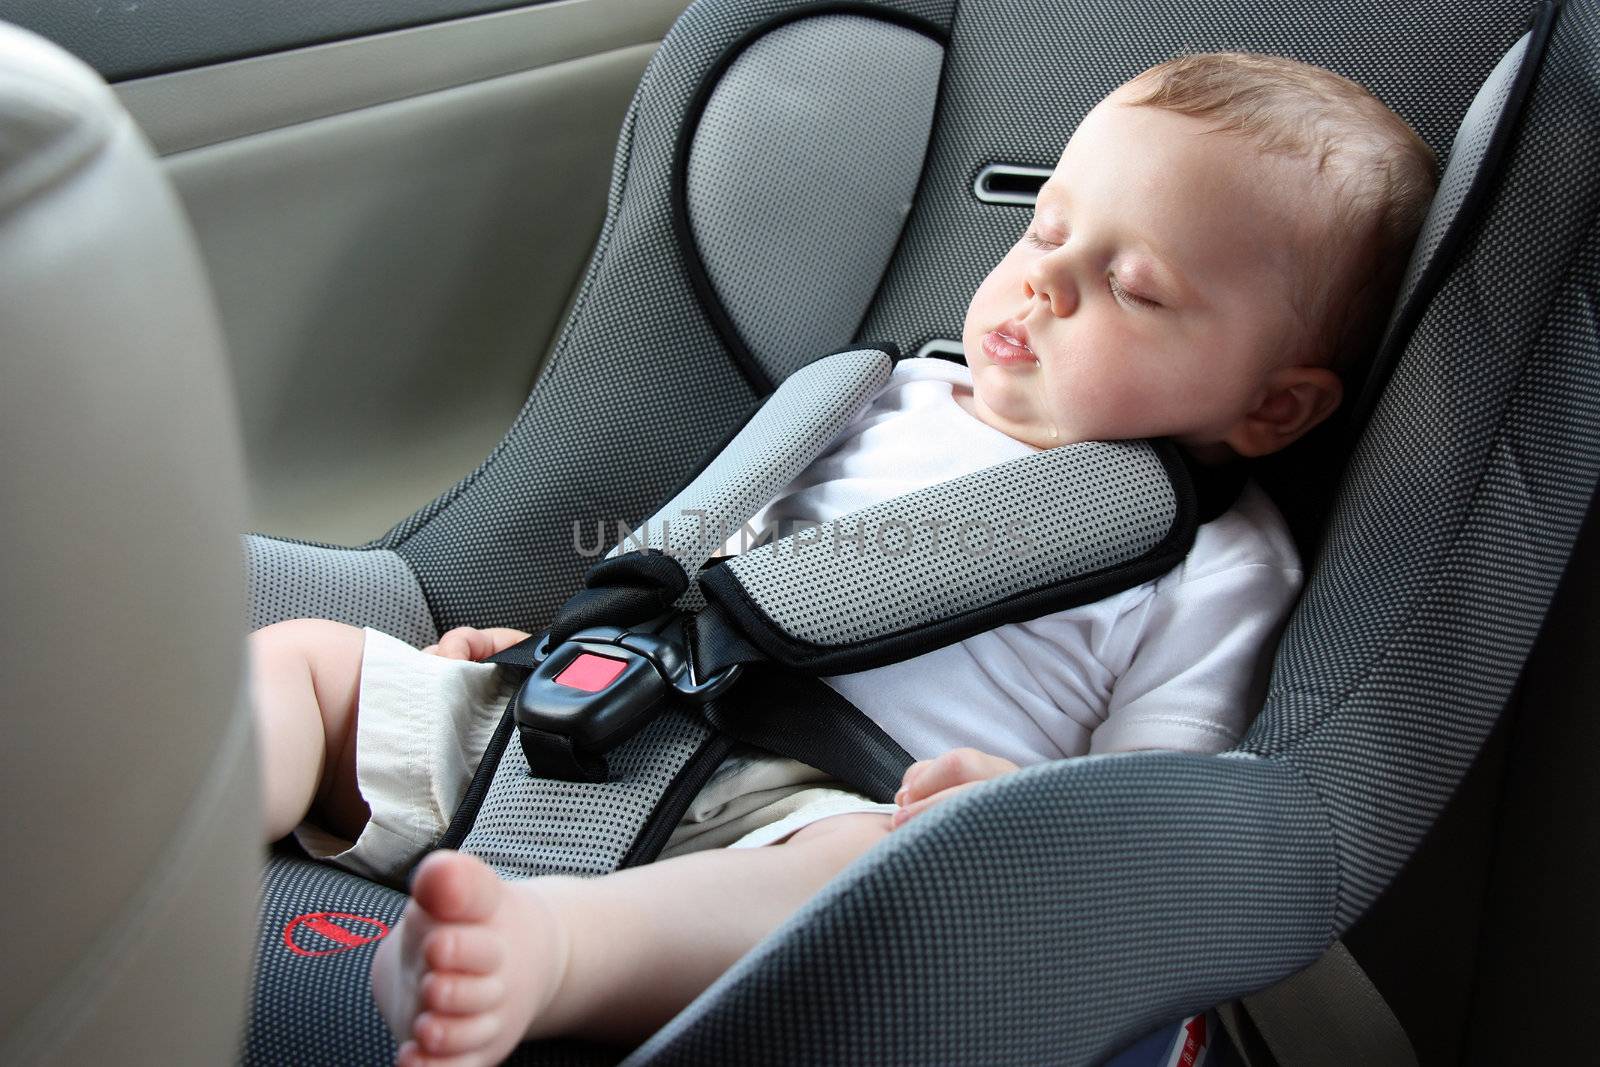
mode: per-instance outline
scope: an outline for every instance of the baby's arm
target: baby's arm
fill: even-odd
[[[1238,743],[1263,700],[1278,638],[1299,590],[1300,571],[1262,563],[1248,563],[1158,588],[1132,627],[1136,642],[1129,664],[1113,685],[1106,719],[1091,735],[1089,753],[1098,754],[1156,749],[1210,753],[1225,751]]]
[[[421,651],[447,658],[480,661],[528,638],[529,634],[513,629],[500,627],[483,629],[468,627],[457,627],[445,633],[436,644],[426,647]]]
[[[985,780],[1018,770],[1019,766],[1010,760],[971,748],[961,748],[946,752],[935,758],[914,763],[905,773],[901,790],[896,794],[895,801],[900,807],[891,820],[891,828],[896,828],[913,816]]]

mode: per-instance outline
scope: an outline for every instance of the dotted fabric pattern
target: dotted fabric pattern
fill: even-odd
[[[377,940],[325,956],[300,956],[287,947],[290,942],[311,953],[339,948],[338,943],[301,924],[294,930],[286,930],[297,916],[317,915],[357,936],[374,934],[379,928],[349,916],[375,920],[392,930],[402,915],[407,896],[330,866],[275,854],[264,875],[262,919],[256,969],[258,994],[241,1058],[245,1067],[326,1064],[392,1064],[397,1047],[377,1010],[370,991],[369,971]],[[600,1067],[617,1063],[623,1053],[614,1047],[572,1039],[523,1044],[505,1063],[519,1067]]]
[[[992,1064],[1095,1064],[1147,1032],[1316,960],[1328,931],[1333,866],[1318,804],[1287,768],[1259,760],[1148,752],[1039,764],[987,782],[912,819],[843,872],[626,1061],[628,1067],[748,1062],[773,1067]]]
[[[647,547],[670,552],[691,575],[748,519],[800,473],[887,383],[892,367],[890,357],[881,351],[868,349],[829,355],[799,370],[785,380],[728,445],[688,486],[608,553],[608,557]]]
[[[1437,191],[1424,222],[1401,284],[1395,307],[1396,316],[1410,299],[1422,274],[1434,257],[1447,229],[1456,217],[1486,155],[1496,123],[1503,112],[1513,83],[1527,50],[1531,34],[1525,34],[1504,56],[1476,95],[1461,123],[1444,164]]]
[[[801,909],[626,1063],[1094,1063],[1171,1019],[1270,984],[1318,957],[1391,878],[1449,795],[1501,709],[1539,625],[1600,471],[1600,357],[1592,297],[1600,283],[1600,128],[1600,13],[1594,0],[1568,0],[1502,185],[1405,353],[1342,482],[1329,537],[1279,654],[1266,707],[1239,752],[1220,757],[1141,753],[1042,764],[984,784],[910,822]],[[1287,53],[1337,68],[1374,88],[1441,150],[1483,78],[1524,30],[1525,4],[1475,2],[1419,8],[1363,3],[1134,2],[965,0],[949,48],[925,186],[863,333],[916,351],[919,337],[952,336],[973,285],[1021,230],[1027,211],[966,203],[975,170],[987,161],[1053,163],[1073,124],[1106,91],[1139,69],[1183,49],[1238,47]],[[680,293],[681,269],[647,264],[672,257],[647,206],[624,206],[616,183],[605,232],[556,356],[508,439],[477,474],[393,531],[385,544],[411,559],[443,626],[498,605],[541,621],[575,586],[580,567],[561,562],[566,530],[539,531],[571,501],[650,508],[732,424],[732,376],[703,369],[720,349]],[[657,53],[630,114],[616,174],[651,171],[705,57],[783,4],[709,1],[692,7]],[[689,409],[718,427],[646,428],[623,444],[572,427],[573,423]],[[309,976],[278,994],[300,1005],[336,998]],[[1067,104],[1058,111],[1015,108],[1016,85]],[[625,198],[648,206],[656,188],[644,177]],[[604,408],[612,397],[644,395],[649,408]],[[597,488],[593,472],[619,472]]]
[[[1600,125],[1600,9],[1588,2],[1567,5],[1560,16],[1510,159],[1489,209],[1412,338],[1349,464],[1321,557],[1281,645],[1265,709],[1245,741],[1246,749],[1293,763],[1326,801],[1341,864],[1340,929],[1355,919],[1387,884],[1453,791],[1504,705],[1541,623],[1590,500],[1600,465],[1600,349],[1593,303],[1600,283]]]
[[[859,15],[828,15],[791,22],[759,38],[725,71],[703,113],[688,161],[688,213],[705,269],[739,335],[772,381],[779,381],[817,355],[848,344],[883,275],[914,197],[926,149],[943,57],[942,45],[914,29]],[[870,164],[859,148],[871,145]]]
[[[901,632],[1135,559],[1156,546],[1169,533],[1176,518],[1176,498],[1164,465],[1148,442],[1085,442],[1029,454],[841,517],[814,530],[804,530],[736,557],[725,565],[767,616],[792,636],[823,646],[840,646]]]
[[[577,783],[531,776],[517,738],[513,734],[499,763],[472,828],[460,849],[478,856],[508,879],[551,874],[600,875],[616,869],[674,778],[709,735],[709,728],[697,717],[671,709],[607,756],[613,779],[603,784]]]
[[[248,534],[243,539],[247,565],[247,588],[252,630],[289,618],[320,618],[377,628],[419,647],[435,642],[438,635],[418,581],[405,560],[393,552],[377,549],[347,549],[321,546]]]
[[[577,587],[593,559],[575,550],[575,532],[622,518],[629,529],[692,475],[710,447],[727,438],[750,409],[756,395],[727,352],[692,286],[687,264],[672,228],[673,165],[678,135],[700,83],[722,54],[756,26],[805,6],[792,0],[753,0],[740,4],[708,3],[688,8],[652,58],[628,111],[614,167],[608,209],[593,258],[549,360],[508,434],[478,469],[380,541],[412,563],[440,630],[489,619],[536,633]],[[948,26],[953,0],[889,0],[879,6]]]
[[[1314,960],[1383,889],[1437,814],[1503,706],[1545,611],[1600,472],[1600,342],[1592,307],[1600,276],[1600,126],[1600,12],[1592,0],[1565,5],[1513,153],[1493,200],[1407,348],[1342,482],[1327,545],[1282,644],[1266,705],[1240,752],[1217,758],[1141,753],[1039,765],[973,790],[896,831],[882,850],[851,868],[625,1063],[650,1065],[726,1059],[774,1064],[1097,1063],[1160,1023],[1267,985]],[[957,166],[954,139],[964,134],[960,186],[984,158],[1052,162],[1016,154],[1002,81],[1052,85],[1104,76],[1087,98],[1183,45],[1285,51],[1363,75],[1439,148],[1481,81],[1524,30],[1522,5],[1447,5],[1427,10],[1366,5],[1010,4],[966,2],[953,35],[927,188],[868,330],[914,350],[917,330],[947,334],[967,288],[951,248],[986,264],[999,249],[941,201],[939,166]]]
[[[402,915],[406,895],[329,866],[273,855],[264,874],[262,920],[257,961],[257,994],[242,1060],[247,1067],[278,1067],[283,1064],[392,1063],[396,1047],[372,999],[368,975],[376,941],[327,956],[303,957],[288,949],[285,930],[297,916],[331,912],[360,916],[392,928]],[[286,936],[306,952],[336,949],[339,943],[305,929]],[[356,935],[373,935],[378,929],[368,923],[330,917],[329,921]],[[307,986],[314,986],[314,995],[306,996]]]

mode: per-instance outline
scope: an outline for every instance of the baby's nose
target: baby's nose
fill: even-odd
[[[1079,301],[1077,288],[1069,279],[1040,278],[1025,282],[1025,290],[1030,298],[1037,296],[1047,302],[1053,315],[1060,317],[1070,316],[1076,311]]]

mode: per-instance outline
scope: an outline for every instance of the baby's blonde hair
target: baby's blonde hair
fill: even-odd
[[[1279,56],[1228,52],[1184,55],[1144,71],[1125,85],[1124,105],[1153,107],[1209,121],[1216,132],[1237,133],[1263,150],[1309,161],[1331,190],[1330,223],[1318,240],[1319,252],[1294,286],[1292,303],[1303,327],[1304,344],[1294,354],[1296,361],[1343,371],[1378,344],[1415,239],[1436,189],[1437,160],[1432,150],[1403,120],[1361,85],[1323,68]]]

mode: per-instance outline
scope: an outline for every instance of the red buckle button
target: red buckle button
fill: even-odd
[[[557,684],[589,692],[599,692],[611,684],[627,667],[627,661],[582,651],[552,680]]]

